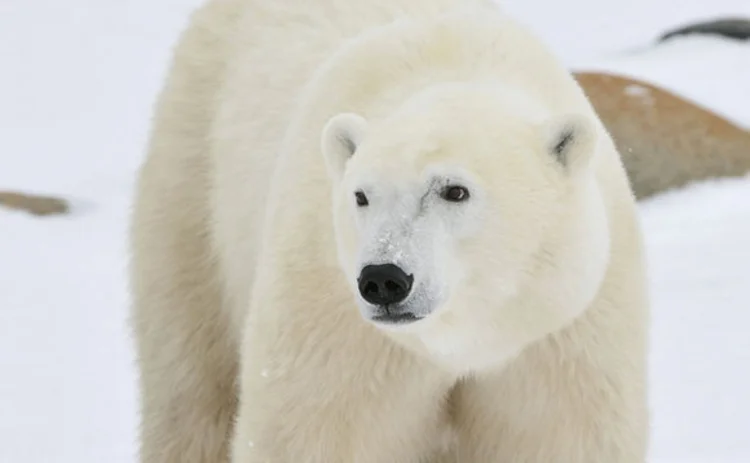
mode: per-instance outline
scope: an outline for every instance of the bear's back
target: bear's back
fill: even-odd
[[[294,233],[304,233],[320,247],[331,251],[329,186],[317,147],[324,118],[344,110],[354,110],[372,117],[374,104],[385,113],[420,86],[446,79],[497,79],[538,99],[552,111],[594,112],[570,74],[546,48],[526,30],[486,11],[429,25],[429,19],[450,9],[492,5],[488,0],[418,0],[410,3],[399,0],[338,0],[269,2],[258,0],[235,0],[237,26],[228,45],[225,73],[218,91],[209,138],[211,142],[211,232],[233,314],[242,314],[246,308],[249,285],[254,281],[269,200],[280,201],[269,208],[278,216],[290,217],[274,225]],[[613,146],[606,146],[605,188],[623,190],[613,194],[619,198],[627,186]],[[416,20],[414,29],[391,25],[410,18]],[[352,92],[366,96],[362,101],[351,98]],[[302,126],[289,130],[294,121],[303,121]],[[376,39],[360,39],[371,31]],[[268,247],[277,238],[269,235]],[[324,65],[326,72],[315,74]],[[327,260],[328,254],[316,258]]]
[[[373,28],[408,17],[417,18],[433,16],[452,7],[489,4],[489,0],[420,0],[409,2],[401,0],[327,0],[312,2],[301,0],[274,2],[263,0],[234,0],[236,27],[228,45],[226,71],[216,98],[217,104],[211,131],[211,199],[214,227],[212,234],[230,299],[239,294],[244,296],[229,301],[234,313],[241,312],[246,301],[247,287],[253,281],[261,231],[277,157],[285,133],[298,105],[302,92],[322,63],[349,40]],[[223,0],[213,0],[208,6],[218,8]],[[329,205],[316,202],[315,207],[319,210]],[[316,183],[316,177],[311,174],[310,183]]]

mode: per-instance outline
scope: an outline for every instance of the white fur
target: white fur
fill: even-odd
[[[142,390],[142,462],[411,463],[560,462],[644,463],[648,431],[645,379],[647,304],[640,230],[631,192],[614,145],[578,86],[558,60],[527,31],[484,0],[287,0],[213,0],[196,13],[180,44],[157,111],[149,155],[140,175],[133,227],[132,284]],[[396,263],[415,277],[408,305],[424,319],[408,325],[386,326],[368,321],[369,306],[358,295],[356,277],[367,263]],[[446,180],[467,187],[471,197],[464,203],[447,203],[437,193]],[[354,191],[368,194],[368,208],[355,207]],[[574,135],[557,153],[556,148],[565,132]]]

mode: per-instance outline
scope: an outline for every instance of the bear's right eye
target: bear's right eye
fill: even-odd
[[[362,207],[368,206],[369,202],[365,194],[361,191],[357,191],[356,193],[355,191],[355,197],[357,206]]]
[[[469,198],[469,190],[462,186],[452,185],[445,188],[441,191],[441,196],[444,200],[452,202],[463,202]]]

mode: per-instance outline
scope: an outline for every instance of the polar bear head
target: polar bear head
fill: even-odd
[[[553,113],[518,90],[499,85],[450,83],[434,86],[414,95],[389,115],[371,122],[360,114],[344,113],[332,117],[323,129],[321,146],[334,189],[333,219],[339,261],[363,317],[389,335],[451,367],[475,371],[495,366],[519,352],[523,347],[571,322],[591,303],[606,272],[609,252],[608,214],[595,176],[599,138],[594,113]]]

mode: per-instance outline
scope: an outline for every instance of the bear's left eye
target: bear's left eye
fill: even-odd
[[[355,193],[355,197],[357,206],[362,207],[366,207],[369,203],[369,202],[364,192],[360,191],[356,191]]]
[[[440,194],[443,199],[447,201],[454,202],[460,202],[464,201],[468,199],[470,195],[468,189],[462,186],[451,185],[453,186],[448,186],[443,189]]]

